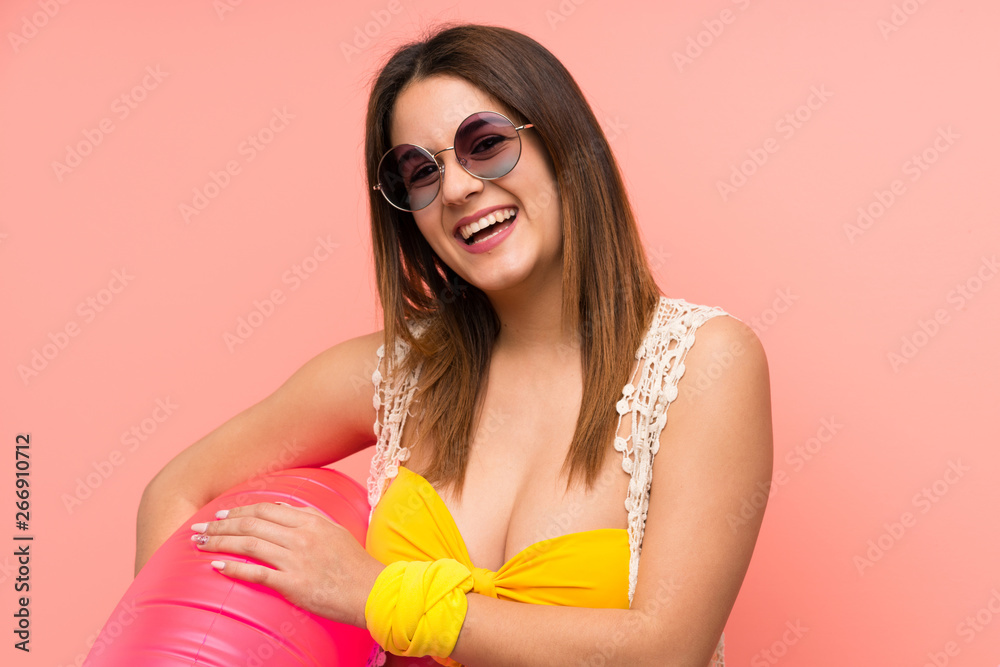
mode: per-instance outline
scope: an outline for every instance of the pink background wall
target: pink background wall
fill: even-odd
[[[566,63],[601,119],[620,161],[661,286],[668,295],[722,307],[755,327],[769,354],[774,408],[775,486],[753,562],[727,628],[729,665],[995,665],[1000,659],[997,415],[1000,317],[997,94],[999,4],[992,2],[717,0],[696,3],[510,2],[482,6],[408,0],[130,3],[5,0],[0,12],[0,265],[3,337],[1,370],[4,516],[0,565],[3,664],[77,665],[132,577],[135,511],[144,485],[177,452],[275,388],[305,361],[334,343],[378,328],[361,165],[366,83],[382,53],[442,19],[497,23],[532,35]],[[22,431],[32,434],[32,653],[13,650],[13,443]],[[284,299],[247,340],[232,347],[224,336],[276,289]],[[334,466],[365,480],[370,449]],[[207,206],[186,221],[180,207],[208,189]],[[21,375],[37,351],[48,355],[37,374]],[[236,168],[224,188],[213,189],[211,173]],[[244,142],[258,133],[269,143],[252,152]],[[142,440],[122,438],[132,427],[147,428]],[[296,265],[313,271],[294,280]]]

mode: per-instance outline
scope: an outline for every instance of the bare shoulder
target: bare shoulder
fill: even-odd
[[[711,420],[716,429],[728,430],[732,438],[725,441],[730,448],[740,443],[744,456],[759,456],[771,451],[770,427],[771,419],[769,368],[764,347],[753,329],[730,314],[711,317],[697,328],[694,341],[684,360],[685,371],[678,383],[678,396],[670,408],[670,419],[674,426],[673,433],[686,433],[689,426]],[[755,428],[761,437],[747,437]],[[663,439],[672,435],[664,432]]]
[[[316,356],[313,361],[320,367],[336,367],[340,372],[353,371],[360,375],[368,374],[366,380],[370,382],[372,373],[378,363],[377,350],[384,343],[384,334],[382,330],[372,332],[347,339],[327,349]]]
[[[300,367],[273,396],[277,401],[304,406],[312,406],[318,412],[325,412],[341,422],[341,430],[368,435],[375,417],[372,402],[374,388],[372,376],[378,364],[377,350],[383,343],[383,331],[379,330],[342,341],[320,353]]]
[[[684,371],[678,382],[676,398],[670,403],[654,464],[641,558],[632,608],[642,608],[658,598],[660,586],[668,585],[672,594],[665,611],[656,617],[660,651],[678,658],[682,664],[706,664],[711,656],[740,589],[756,543],[762,521],[771,477],[773,451],[768,364],[763,347],[753,329],[730,315],[716,315],[700,325],[684,360]],[[765,502],[756,504],[752,516],[741,510],[748,499],[762,494]]]
[[[753,375],[759,381],[768,379],[768,369],[766,355],[763,345],[752,328],[733,316],[727,314],[712,317],[702,324],[695,333],[695,341],[687,354],[686,367],[707,370],[714,364],[743,374],[743,380],[751,380]]]

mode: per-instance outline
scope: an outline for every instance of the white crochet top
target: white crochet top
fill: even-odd
[[[661,296],[656,315],[642,343],[634,356],[638,363],[617,404],[618,428],[627,415],[633,424],[628,438],[616,437],[614,446],[622,455],[622,469],[631,476],[625,507],[628,512],[628,533],[630,545],[629,584],[628,596],[630,605],[634,596],[652,478],[652,465],[659,446],[659,437],[667,419],[667,409],[677,395],[677,383],[685,371],[684,360],[695,339],[695,332],[701,324],[714,317],[729,314],[719,308],[692,304],[680,299],[671,299]],[[410,457],[410,451],[400,444],[401,433],[422,365],[417,367],[409,377],[383,378],[380,371],[385,351],[383,344],[377,351],[379,361],[371,379],[375,388],[373,402],[376,412],[374,431],[377,440],[367,483],[368,499],[373,510],[399,466]],[[724,635],[722,635],[709,667],[724,667]],[[369,667],[385,664],[385,652],[377,644],[367,663]],[[396,362],[402,360],[408,348],[405,342],[397,339],[394,352]]]

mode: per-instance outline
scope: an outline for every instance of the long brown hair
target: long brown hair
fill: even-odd
[[[390,124],[397,97],[408,83],[434,75],[448,75],[464,79],[517,113],[516,122],[532,122],[555,167],[558,191],[549,204],[561,206],[563,235],[562,317],[580,341],[584,383],[576,429],[561,472],[569,466],[567,490],[578,471],[585,470],[587,490],[593,486],[616,431],[616,405],[633,369],[635,355],[661,296],[647,261],[619,169],[602,129],[572,76],[546,48],[523,34],[502,27],[463,24],[440,27],[424,39],[406,44],[393,53],[375,77],[367,108],[365,154],[369,188],[375,270],[383,313],[389,377],[397,371],[409,375],[422,363],[414,401],[420,403],[420,433],[437,443],[426,479],[454,485],[459,496],[462,492],[472,436],[476,433],[495,339],[499,333],[500,321],[485,293],[461,278],[436,255],[419,231],[411,214],[391,207],[374,187],[378,162],[389,148]],[[392,368],[393,343],[398,337],[410,345],[401,369]]]

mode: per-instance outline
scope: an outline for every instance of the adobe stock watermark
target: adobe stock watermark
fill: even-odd
[[[11,557],[8,554],[0,566],[0,584],[4,584],[11,576],[18,574],[19,565],[16,561],[12,561]]]
[[[631,484],[631,475],[624,472],[623,468],[616,464],[611,470],[603,469],[594,481],[593,487],[583,500],[570,503],[564,509],[549,516],[545,528],[540,527],[534,531],[533,537],[535,541],[520,551],[520,555],[530,557],[548,552],[557,545],[553,541],[557,538],[572,534],[573,521],[584,515],[593,515],[600,498],[607,497],[609,491],[618,483],[625,484],[627,479]],[[629,451],[629,461],[632,461],[633,453]],[[619,452],[625,451],[616,446]]]
[[[615,659],[620,650],[640,637],[648,637],[649,633],[656,628],[655,620],[667,606],[671,604],[682,589],[682,584],[676,576],[668,579],[662,578],[658,581],[654,596],[638,608],[630,608],[621,628],[612,635],[610,643],[601,647],[599,651],[578,664],[582,667],[602,667],[622,664],[620,659]]]
[[[239,7],[243,5],[244,0],[212,0],[212,7],[220,21],[222,21]]]
[[[687,381],[680,385],[687,400],[692,400],[700,396],[720,378],[747,349],[738,341],[732,341],[726,350],[721,353],[717,351],[713,351],[711,360],[708,365],[690,374],[686,372]]]
[[[507,424],[511,417],[511,415],[498,408],[490,408],[481,415],[478,428],[472,439],[472,447],[484,445]]]
[[[287,129],[289,121],[296,117],[284,107],[280,109],[274,107],[268,122],[254,133],[247,136],[237,147],[237,155],[244,157],[242,162],[238,159],[229,159],[220,171],[209,170],[208,179],[201,187],[194,187],[190,203],[186,201],[179,204],[179,212],[185,223],[190,223],[192,218],[205,210],[211,202],[221,195],[222,191],[230,186],[234,176],[239,175],[245,165],[251,162],[274,141],[278,134]]]
[[[803,626],[801,620],[797,619],[794,623],[786,620],[784,631],[779,638],[774,641],[767,647],[762,649],[752,656],[750,663],[751,667],[767,667],[777,664],[787,655],[792,647],[798,644],[810,629]]]
[[[131,425],[119,438],[124,449],[114,449],[106,457],[91,462],[92,471],[76,478],[72,493],[62,493],[60,499],[70,515],[88,499],[125,463],[128,456],[133,453],[157,431],[160,425],[168,420],[180,406],[175,403],[168,397],[156,399],[152,411],[137,424]]]
[[[845,223],[842,228],[848,241],[853,245],[857,238],[870,230],[907,191],[907,184],[901,177],[892,181],[885,190],[875,188],[872,199],[868,203],[858,207],[855,223]],[[938,126],[935,137],[930,145],[921,151],[912,155],[903,162],[901,169],[904,176],[908,176],[911,183],[919,180],[940,158],[944,153],[948,152],[960,136],[950,126],[946,128]]]
[[[430,499],[437,495],[437,491],[430,485],[421,484],[399,502],[393,504],[393,510],[398,520],[404,522],[427,505]],[[480,432],[474,433],[473,442],[478,443],[487,441],[492,435],[501,430],[508,421],[511,415],[507,414],[500,410],[489,408],[483,414],[480,419]],[[398,473],[399,465],[390,463],[386,468],[387,477],[395,477]]]
[[[769,136],[757,147],[745,150],[747,157],[737,164],[731,164],[730,176],[725,180],[716,180],[716,188],[724,204],[741,188],[748,184],[750,179],[770,160],[771,156],[779,151],[781,144],[777,137]],[[774,130],[786,143],[813,118],[815,112],[819,111],[833,95],[824,84],[811,86],[809,95],[803,103],[785,114],[774,123]]]
[[[39,34],[40,30],[47,26],[52,19],[61,11],[62,6],[68,4],[70,0],[37,0],[35,4],[40,9],[28,15],[21,16],[21,26],[17,32],[9,31],[7,35],[10,44],[15,54],[19,53],[22,47]]]
[[[366,359],[364,370],[361,375],[354,373],[349,376],[352,388],[357,396],[360,392],[371,393],[373,397],[375,389],[373,376],[378,367],[379,358],[374,356],[370,359]]]
[[[981,634],[990,627],[993,622],[1000,614],[1000,590],[996,586],[990,590],[990,596],[983,606],[968,615],[956,625],[955,634],[964,641],[966,645],[970,644]],[[952,658],[957,657],[961,652],[962,646],[956,640],[948,640],[941,649],[927,652],[927,659],[922,667],[945,667],[951,663]]]
[[[888,40],[891,34],[900,30],[910,19],[914,15],[926,4],[927,0],[905,0],[901,3],[897,4],[894,3],[888,19],[881,18],[876,21],[876,25],[884,40]]]
[[[948,460],[948,466],[942,476],[913,495],[911,503],[919,515],[909,511],[903,511],[897,520],[883,524],[884,531],[875,538],[867,540],[867,548],[862,555],[855,555],[852,560],[860,576],[864,576],[866,570],[874,566],[915,527],[920,515],[928,514],[971,469],[959,460],[954,461]]]
[[[587,0],[561,0],[558,4],[555,9],[547,9],[544,15],[551,29],[555,30],[559,24],[564,22],[576,11],[578,7],[584,4]]]
[[[716,43],[725,31],[727,27],[736,21],[738,14],[729,8],[723,8],[717,18],[706,19],[702,21],[702,29],[695,34],[688,37],[682,51],[675,50],[672,54],[672,58],[680,73],[683,73],[685,68],[691,65]],[[732,0],[732,4],[736,5],[740,11],[745,11],[751,4],[751,0]]]
[[[282,640],[280,644],[271,634],[262,633],[264,639],[254,648],[243,648],[246,657],[242,663],[245,667],[265,667],[277,653],[280,659],[282,654],[286,654],[289,641],[296,633],[298,627],[289,620],[284,620],[279,624],[277,635]],[[306,617],[305,613],[297,606],[292,606],[300,627]]]
[[[67,144],[63,161],[53,160],[51,166],[58,182],[62,183],[65,178],[83,163],[116,127],[114,119],[109,114],[96,123],[96,127],[82,129],[83,138],[72,144]],[[145,101],[153,90],[157,89],[169,74],[161,70],[159,65],[146,67],[146,73],[138,83],[125,92],[120,94],[110,105],[110,112],[119,121],[124,121]]]
[[[577,328],[566,340],[562,340],[554,345],[553,350],[561,361],[576,361],[586,342],[593,341],[597,334],[597,328],[592,320],[583,319],[579,323]],[[608,296],[609,300],[617,300],[622,298],[623,292],[620,285],[614,285],[614,291]]]
[[[77,654],[72,662],[66,665],[59,665],[59,667],[79,667],[89,658],[99,658],[125,631],[128,627],[132,625],[144,609],[143,606],[137,609],[134,600],[123,604],[117,614],[113,611],[108,620],[100,630],[87,637],[85,641],[85,652]]]
[[[711,359],[706,367],[687,371],[685,375],[690,379],[679,386],[689,401],[698,397],[718,380],[746,350],[742,343],[733,340],[724,352],[713,351]],[[758,315],[741,321],[752,329],[755,335],[759,336],[777,322],[781,315],[785,314],[799,297],[793,294],[789,288],[776,290],[776,296],[770,307],[766,308]]]
[[[647,254],[647,260],[649,264],[650,271],[655,274],[665,267],[672,254],[666,251],[663,245],[659,245],[654,249],[650,250]]]
[[[900,348],[887,353],[887,360],[894,373],[898,373],[903,366],[910,363],[952,320],[952,313],[945,307],[937,307],[928,319],[918,318],[915,328],[908,334],[904,334],[900,340]],[[954,312],[963,312],[968,303],[977,298],[984,286],[996,276],[1000,266],[995,254],[988,258],[984,255],[978,268],[965,280],[956,284],[947,294],[945,298],[946,303],[952,307]]]
[[[562,186],[570,189],[577,187],[578,169],[590,170],[590,166],[582,156],[590,156],[590,151],[579,150],[575,153],[560,170],[559,176],[562,180]],[[561,205],[561,200],[557,190],[560,186],[557,178],[556,190],[542,186],[540,194],[525,202],[525,210],[529,216],[537,216],[552,204]],[[609,148],[613,148],[614,141],[624,134],[629,127],[619,116],[604,115],[602,119],[598,119],[603,134]],[[603,143],[600,138],[595,138],[588,143],[591,148],[598,151],[602,150]],[[582,146],[588,146],[587,141]]]
[[[77,305],[76,312],[82,320],[72,318],[54,332],[47,332],[48,342],[32,349],[27,364],[17,364],[17,373],[26,387],[33,378],[38,377],[68,346],[72,340],[82,332],[82,326],[92,323],[101,312],[105,311],[123,290],[134,280],[134,276],[128,273],[128,268],[112,271],[112,276],[106,287],[102,288],[92,295],[88,296]]]
[[[382,33],[387,28],[394,18],[402,12],[404,8],[400,0],[389,0],[384,9],[371,10],[370,14],[372,18],[361,25],[355,25],[351,42],[341,41],[339,46],[346,62],[350,63],[352,59],[372,47]]]
[[[447,305],[462,301],[465,298],[470,286],[465,280],[456,274],[447,277],[443,286],[434,288],[431,292],[431,300],[435,303],[435,307],[440,309]]]
[[[726,518],[727,523],[734,534],[762,511],[778,495],[778,489],[787,485],[793,477],[784,467],[773,471],[771,481],[767,483],[758,482],[756,490],[752,494],[741,501],[738,513],[727,513]],[[786,453],[784,460],[794,474],[798,474],[813,460],[821,454],[825,447],[834,440],[835,436],[843,430],[844,425],[838,422],[835,416],[821,418],[819,426],[815,433]]]
[[[611,144],[628,129],[629,125],[623,122],[618,115],[613,117],[607,115],[603,115],[603,122],[600,122],[601,128],[609,145]]]
[[[295,438],[290,440],[282,440],[280,452],[264,465],[258,467],[245,483],[253,491],[262,491],[267,490],[270,483],[268,477],[280,471],[299,466],[300,456],[307,448]],[[220,505],[219,509],[230,509],[255,503],[260,501],[259,497],[250,491],[246,491],[237,496],[229,497]]]
[[[759,336],[768,330],[779,320],[782,315],[786,314],[800,297],[792,293],[790,288],[776,289],[775,296],[770,306],[762,310],[758,315],[748,318],[746,324]]]
[[[273,288],[269,294],[262,299],[255,299],[252,303],[252,309],[245,315],[240,315],[236,321],[236,327],[232,332],[228,331],[223,332],[223,340],[228,350],[233,353],[239,345],[244,343],[269,319],[274,315],[278,307],[286,302],[286,296],[281,288]],[[329,234],[324,238],[318,236],[312,251],[281,274],[281,283],[289,286],[289,293],[298,290],[332,255],[332,251],[340,246],[332,241]]]

